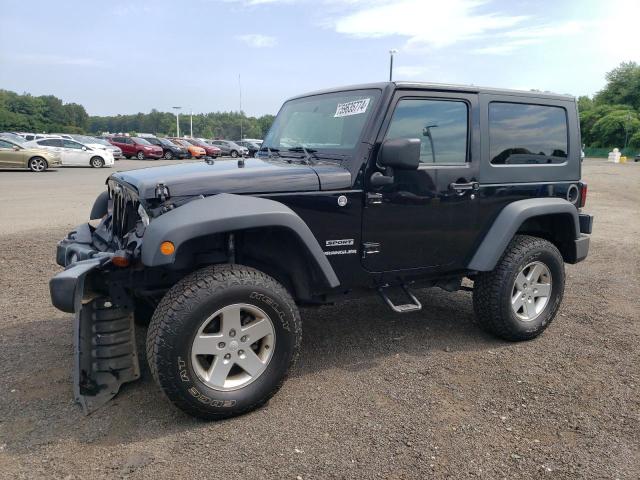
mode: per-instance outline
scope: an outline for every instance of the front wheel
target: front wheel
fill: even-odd
[[[173,157],[173,155],[171,151],[169,150],[167,150],[164,155],[164,158],[167,160],[171,160]]]
[[[541,334],[554,319],[563,297],[565,280],[564,264],[562,255],[552,243],[541,238],[524,235],[516,235],[509,245],[493,271],[478,274],[474,283],[473,303],[477,321],[481,328],[505,340],[516,341],[532,339]]]
[[[48,164],[47,162],[44,158],[40,157],[34,157],[30,159],[28,163],[28,167],[31,171],[36,172],[42,172],[48,169]]]
[[[136,158],[139,160],[144,160],[145,158],[144,152],[140,151],[138,151],[136,155]]]
[[[92,159],[91,157],[90,165],[94,168],[100,168],[104,166],[105,164],[104,160],[100,157],[93,157]]]
[[[238,152],[236,150],[232,150],[230,153],[231,157],[233,158],[237,158],[238,156]]]
[[[217,419],[239,415],[259,407],[269,400],[279,389],[297,356],[301,340],[301,325],[299,313],[294,301],[285,288],[272,278],[257,270],[239,265],[222,265],[206,267],[187,276],[172,288],[163,298],[154,313],[147,333],[147,358],[154,378],[168,398],[182,410],[194,416],[206,419]]]

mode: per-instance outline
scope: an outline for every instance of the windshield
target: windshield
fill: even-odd
[[[146,140],[142,138],[133,138],[133,140],[136,144],[143,145],[151,145],[151,143]]]
[[[172,142],[168,140],[163,138],[159,138],[160,143],[166,146],[175,146],[173,147],[177,146]]]
[[[14,143],[19,145],[23,143],[25,143],[25,139],[22,137],[18,135],[8,132],[3,132],[5,133],[0,133],[0,138],[7,140],[9,140]]]
[[[380,90],[360,90],[317,95],[293,100],[285,103],[274,122],[262,145],[263,149],[283,149],[301,147],[330,151],[341,154],[350,154],[361,137],[364,126],[375,107],[380,94]]]

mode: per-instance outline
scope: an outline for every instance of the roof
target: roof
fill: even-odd
[[[322,94],[333,93],[350,90],[356,90],[398,88],[420,90],[445,91],[450,91],[466,93],[480,93],[510,95],[526,96],[537,98],[544,98],[574,101],[575,97],[571,95],[556,94],[552,92],[532,91],[499,88],[483,87],[472,85],[460,85],[439,83],[419,82],[410,82],[399,81],[395,82],[382,82],[352,85],[327,89],[294,96],[288,100]]]

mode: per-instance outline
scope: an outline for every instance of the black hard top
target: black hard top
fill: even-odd
[[[418,82],[407,82],[400,81],[396,82],[384,82],[361,84],[339,87],[316,91],[292,97],[288,100],[322,94],[341,92],[351,90],[380,89],[380,90],[393,89],[444,91],[467,93],[483,93],[497,95],[510,95],[537,98],[554,99],[566,101],[575,101],[575,97],[570,95],[565,95],[548,92],[493,88],[489,87],[481,87],[473,85],[460,85],[436,83]]]

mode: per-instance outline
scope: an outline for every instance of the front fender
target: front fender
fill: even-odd
[[[232,194],[219,194],[190,202],[153,220],[146,228],[142,245],[141,258],[144,266],[153,267],[171,264],[175,261],[175,253],[171,255],[163,255],[160,251],[160,243],[167,241],[173,242],[176,253],[182,244],[192,239],[214,234],[263,227],[283,227],[294,233],[302,243],[322,274],[328,286],[332,288],[339,286],[339,280],[312,232],[303,220],[286,205],[268,199]]]
[[[493,270],[509,243],[520,227],[527,219],[538,216],[559,214],[566,215],[573,228],[573,233],[576,240],[580,237],[579,215],[576,207],[564,199],[556,198],[532,198],[513,202],[506,206],[499,214],[468,265],[468,270],[483,271],[489,271]]]

